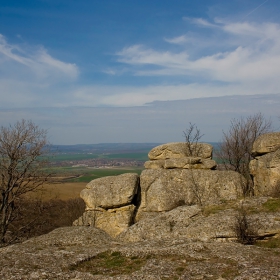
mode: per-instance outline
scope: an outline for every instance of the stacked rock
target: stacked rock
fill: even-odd
[[[164,212],[169,211],[181,205],[190,205],[197,204],[202,205],[217,204],[224,200],[236,199],[242,195],[243,184],[245,183],[244,179],[239,173],[231,171],[223,171],[211,170],[216,168],[216,163],[212,158],[213,147],[209,144],[203,143],[197,143],[193,144],[185,143],[169,143],[153,148],[148,155],[150,160],[145,163],[145,169],[140,175],[141,202],[136,215],[135,222],[147,217],[154,217],[159,212]]]
[[[74,225],[83,225],[94,226],[102,229],[114,237],[118,235],[134,223],[146,218],[155,217],[160,213],[169,211],[179,206],[196,204],[200,205],[215,204],[221,203],[224,200],[230,200],[238,198],[242,195],[242,190],[245,180],[239,173],[231,171],[225,171],[211,170],[216,168],[216,163],[212,158],[212,146],[208,144],[198,143],[194,144],[182,143],[169,143],[153,148],[148,154],[150,161],[145,163],[145,170],[141,172],[140,179],[137,174],[131,173],[115,176],[105,177],[91,181],[81,193],[81,196],[86,204],[86,210],[82,217],[75,221]]]
[[[202,143],[198,143],[192,144],[183,142],[185,143],[170,143],[161,145],[154,148],[149,152],[148,156],[150,160],[145,163],[145,168],[150,169],[171,169],[175,168],[192,169],[216,169],[216,162],[212,158],[212,154],[213,148],[210,144]]]
[[[81,191],[80,196],[85,202],[86,206],[86,210],[83,215],[73,223],[73,225],[80,226],[94,226],[102,229],[114,237],[120,233],[132,224],[134,215],[135,207],[136,207],[133,203],[139,189],[139,176],[135,173],[129,173],[116,176],[109,176],[93,180],[87,184],[85,189]]]
[[[253,177],[254,181],[254,187],[255,195],[265,196],[270,195],[280,195],[280,132],[275,132],[273,133],[267,133],[262,135],[257,138],[253,145],[252,152],[254,158],[250,163],[250,172]]]

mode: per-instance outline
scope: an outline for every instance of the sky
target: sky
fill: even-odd
[[[181,0],[77,0],[0,0],[0,124],[5,126],[21,118],[30,119],[48,131],[50,141],[57,144],[67,144],[111,142],[164,142],[183,141],[182,132],[190,122],[196,123],[206,131],[205,141],[220,141],[223,130],[227,129],[231,119],[260,112],[273,120],[276,130],[279,126],[280,74],[280,2],[276,0],[201,0],[197,1]]]

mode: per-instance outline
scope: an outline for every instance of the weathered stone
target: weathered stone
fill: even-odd
[[[119,208],[112,209],[106,210],[102,209],[98,210],[89,210],[85,212],[82,216],[73,223],[74,226],[93,226],[103,230],[109,234],[110,236],[114,237],[121,233],[121,232],[125,230],[132,224],[132,220],[134,216],[135,206],[133,205],[129,205]]]
[[[250,172],[254,179],[254,187],[255,195],[271,195],[275,192],[277,187],[280,188],[280,148],[274,152],[272,152],[256,158],[250,162]]]
[[[202,159],[198,157],[188,157],[184,158],[175,158],[163,160],[156,160],[146,161],[144,165],[146,169],[172,169],[176,168],[191,169],[215,169],[217,165],[215,161],[210,159]]]
[[[32,279],[33,275],[37,279],[76,280],[117,279],[121,280],[184,279],[215,279],[262,280],[266,279],[273,280],[279,280],[280,273],[279,258],[279,248],[263,248],[256,246],[246,246],[233,242],[218,242],[212,241],[204,242],[173,235],[174,238],[151,240],[148,236],[147,240],[134,243],[129,243],[113,240],[101,230],[90,227],[68,227],[58,229],[48,234],[33,238],[24,243],[11,245],[0,249],[0,279],[7,280],[15,280]],[[113,252],[117,252],[125,259],[123,266],[128,268],[132,260],[139,267],[136,271],[130,268],[129,273],[125,273],[119,270],[119,267],[111,266],[112,277],[109,274],[106,260],[111,260],[105,256],[110,256]],[[102,252],[104,262],[100,262],[94,275],[94,267],[89,266],[87,271],[79,269],[80,264],[92,260],[99,260]],[[176,231],[180,223],[174,224],[171,219],[171,233]],[[138,263],[138,259],[146,261]],[[214,229],[212,233],[220,231]]]
[[[272,152],[273,152],[280,148],[280,132],[273,132],[271,133],[267,133],[259,136],[253,144],[252,153],[253,156],[257,156]]]
[[[165,162],[165,160],[150,160],[152,161],[147,161],[144,163],[144,167],[147,169],[160,169],[164,168]]]
[[[200,170],[176,169],[172,169],[168,170],[164,169],[147,169],[142,172],[140,177],[141,191],[141,203],[136,216],[136,221],[137,221],[154,213],[162,212],[171,210],[181,205],[187,204],[188,205],[197,203],[205,205],[218,203],[222,200],[230,200],[235,199],[242,195],[242,190],[244,185],[244,179],[239,173],[231,171]]]
[[[127,205],[131,204],[132,201],[138,190],[139,178],[138,174],[134,173],[127,173],[122,175],[114,176],[109,176],[96,179],[87,184],[86,189],[82,190],[80,194],[81,198],[86,202],[87,209],[95,209],[100,207],[105,209],[121,207]]]
[[[208,159],[194,158],[191,160],[188,159],[190,158],[182,158],[180,159],[169,159],[165,160],[165,163],[164,168],[167,169],[181,168],[186,169],[212,169],[216,168],[216,163],[214,160]]]
[[[164,240],[169,239],[174,240],[182,238],[187,238],[191,240],[210,241],[210,240],[223,241],[236,240],[236,235],[233,230],[233,226],[236,220],[238,213],[236,209],[228,209],[213,211],[215,213],[205,215],[199,206],[194,205],[192,206],[184,206],[178,207],[168,212],[160,213],[153,217],[143,219],[130,227],[118,236],[118,240],[129,242],[137,242],[145,240]],[[247,219],[257,232],[260,237],[263,236],[276,235],[280,233],[280,212],[275,213],[260,213],[247,215]],[[235,208],[241,207],[238,203],[235,206]]]
[[[174,158],[183,158],[192,156],[196,157],[207,158],[211,158],[212,156],[213,147],[209,144],[203,143],[192,144],[190,148],[194,151],[191,155],[190,153],[186,142],[177,142],[175,143],[169,143],[158,146],[154,148],[149,152],[148,156],[150,160],[158,160]]]

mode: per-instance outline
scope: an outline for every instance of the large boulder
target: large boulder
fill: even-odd
[[[230,200],[235,199],[242,195],[242,190],[244,186],[245,180],[239,173],[231,171],[199,170],[200,169],[147,169],[142,172],[140,177],[141,193],[141,203],[137,212],[136,221],[138,221],[146,217],[154,216],[161,212],[169,211],[181,205],[199,204],[203,205],[216,204],[223,200]]]
[[[134,215],[135,207],[137,206],[131,205],[107,210],[102,209],[98,210],[89,210],[85,212],[82,216],[73,223],[74,226],[93,226],[103,230],[109,234],[110,236],[115,237],[128,228],[132,224]]]
[[[190,144],[189,148],[188,146],[189,145],[185,142],[178,142],[174,143],[169,143],[158,146],[154,148],[149,152],[148,156],[150,160],[163,160],[172,158],[173,159],[183,158],[195,156],[196,157],[207,158],[211,158],[212,156],[213,147],[209,144],[204,143],[200,143]],[[191,149],[192,150],[192,154],[188,151]]]
[[[255,156],[259,156],[268,153],[273,152],[279,149],[280,147],[280,132],[271,132],[273,133],[268,133],[260,135],[253,144],[252,151],[252,155]]]
[[[139,178],[138,174],[134,173],[127,173],[122,175],[114,176],[109,176],[96,179],[87,184],[85,189],[81,191],[80,196],[85,202],[88,209],[93,209],[100,208],[107,209],[120,207],[131,204],[132,201],[136,194],[138,190],[139,184]]]
[[[137,199],[137,194],[139,190],[139,176],[135,173],[128,173],[116,176],[108,176],[93,180],[87,184],[86,189],[82,190],[80,194],[81,198],[86,202],[86,210],[82,216],[73,223],[74,226],[93,226],[102,229],[114,237],[116,236],[126,229],[132,224],[134,219],[136,206],[134,204]]]
[[[272,195],[276,192],[279,187],[278,191],[280,192],[280,148],[274,152],[268,153],[262,156],[257,157],[250,162],[250,171],[251,175],[253,175],[255,195],[263,196],[268,195]]]

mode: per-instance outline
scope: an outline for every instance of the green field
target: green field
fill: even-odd
[[[97,168],[77,167],[79,168],[71,167],[54,167],[47,170],[56,176],[59,177],[64,178],[63,181],[68,182],[90,182],[91,180],[106,176],[110,176],[119,175],[125,173],[135,173],[140,174],[144,168],[145,167],[140,167],[112,168]]]
[[[91,154],[82,153],[78,154],[58,154],[53,156],[53,157],[49,160],[58,162],[63,161],[72,161],[79,160],[94,159],[99,157],[99,155],[95,154]]]
[[[76,154],[58,154],[53,156],[50,160],[55,162],[70,161],[82,160],[93,159],[101,158],[106,159],[124,159],[137,160],[141,160],[145,161],[149,159],[148,158],[147,153],[121,153],[113,154],[115,153],[105,154],[92,154],[82,153],[78,153]]]
[[[85,174],[84,174],[77,178],[70,179],[69,182],[90,182],[91,180],[107,176],[113,176],[122,174],[127,173],[136,173],[140,175],[140,174],[144,168],[132,168],[130,169],[95,169]]]
[[[108,159],[129,159],[148,161],[148,157],[147,153],[120,153],[118,154],[109,154],[100,156],[100,157]]]

